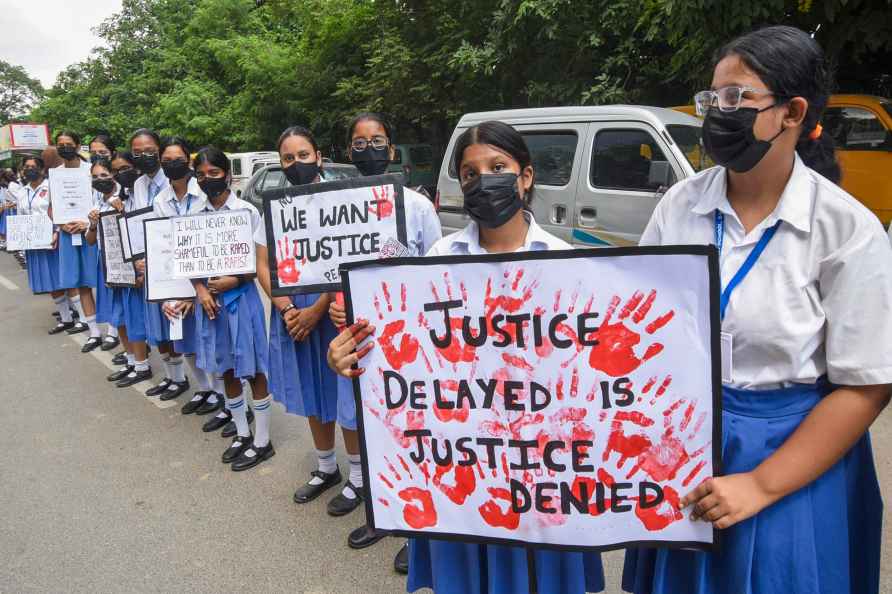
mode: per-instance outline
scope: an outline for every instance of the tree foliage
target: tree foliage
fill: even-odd
[[[5,122],[19,118],[27,114],[34,104],[43,97],[44,91],[40,82],[30,77],[23,67],[10,64],[0,59],[0,122]]]

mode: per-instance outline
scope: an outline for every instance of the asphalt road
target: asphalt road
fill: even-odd
[[[83,335],[48,337],[46,331],[52,323],[50,298],[30,295],[25,274],[8,254],[0,254],[0,398],[0,448],[6,459],[0,466],[0,593],[41,592],[281,592],[312,594],[405,592],[405,580],[392,571],[392,560],[401,543],[390,538],[363,552],[347,548],[347,533],[365,520],[360,509],[345,518],[331,518],[325,514],[326,497],[301,507],[291,501],[293,491],[315,467],[311,438],[305,421],[275,405],[271,432],[278,455],[260,466],[244,473],[234,473],[218,461],[228,441],[199,431],[204,418],[180,415],[180,402],[162,403],[133,388],[117,389],[104,380],[111,368],[109,353],[80,354]],[[883,492],[890,493],[892,460],[884,455],[892,445],[892,420],[888,411],[874,427],[874,444]],[[623,553],[605,554],[609,593],[617,593]],[[884,529],[883,593],[892,594],[891,531]],[[339,442],[339,461],[346,472],[346,458]]]

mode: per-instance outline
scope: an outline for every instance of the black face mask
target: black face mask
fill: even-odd
[[[358,152],[351,149],[351,160],[363,176],[368,176],[379,175],[385,173],[390,162],[389,153],[388,148],[375,149],[369,145],[364,151]]]
[[[41,176],[40,170],[35,169],[25,169],[22,174],[23,178],[29,182],[37,181]]]
[[[713,107],[707,113],[702,129],[704,149],[714,162],[738,173],[744,173],[754,168],[770,150],[773,141],[784,132],[784,128],[769,140],[759,140],[754,137],[753,127],[758,114],[775,106],[773,105],[760,110],[755,108],[740,108],[733,112],[725,112]]]
[[[190,173],[190,169],[188,163],[184,160],[178,159],[173,161],[162,163],[162,168],[166,177],[170,180],[177,180],[181,179]]]
[[[152,175],[157,171],[160,166],[159,160],[157,155],[141,155],[134,158],[135,163],[140,172],[144,174]]]
[[[139,171],[135,169],[129,169],[127,170],[121,171],[114,175],[114,180],[123,187],[127,189],[132,189],[136,181],[141,175]]]
[[[91,164],[94,164],[98,162],[110,162],[111,158],[109,155],[97,154],[91,154],[90,159]]]
[[[107,194],[113,191],[115,187],[115,183],[113,179],[97,179],[92,181],[92,187],[96,190],[103,194]]]
[[[461,188],[464,195],[464,209],[479,225],[489,228],[497,228],[509,221],[523,206],[517,187],[518,175],[511,173],[506,174],[490,174],[480,175]]]
[[[202,181],[197,182],[199,186],[209,199],[215,199],[228,189],[229,183],[225,177],[223,178],[206,178]]]
[[[320,174],[321,169],[316,162],[308,163],[296,161],[282,170],[290,183],[295,186],[313,183]]]
[[[59,155],[63,160],[68,161],[78,158],[78,152],[75,147],[65,146],[57,147],[57,151]]]

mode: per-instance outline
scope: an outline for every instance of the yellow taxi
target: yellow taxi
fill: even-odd
[[[852,94],[839,94],[831,96],[822,121],[824,133],[829,133],[836,143],[837,155],[842,171],[841,186],[877,215],[884,225],[888,226],[892,220],[892,165],[892,100],[876,96]],[[696,115],[694,105],[688,105],[671,108],[692,115]]]

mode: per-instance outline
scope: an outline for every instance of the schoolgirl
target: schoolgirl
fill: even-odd
[[[534,176],[530,152],[522,136],[507,124],[493,121],[482,123],[467,130],[457,140],[454,156],[454,167],[461,181],[465,207],[472,220],[467,227],[438,241],[427,255],[456,255],[570,249],[569,245],[541,229],[526,207],[533,192]],[[528,591],[527,550],[522,547],[470,544],[429,539],[411,539],[409,550],[409,576],[407,588],[410,592],[427,587],[438,593],[505,594]],[[579,594],[601,591],[604,587],[602,566],[599,554],[535,550],[535,557],[538,592],[552,594]],[[345,378],[357,375],[350,367],[369,352],[372,342],[355,352],[356,347],[375,330],[361,321],[356,328],[344,330],[331,345],[328,355],[330,366]]]
[[[822,132],[820,120],[828,100],[828,76],[821,47],[806,33],[791,27],[768,27],[733,40],[718,52],[710,89],[695,96],[698,109],[704,114],[703,137],[706,153],[719,165],[673,186],[658,205],[641,241],[644,245],[715,244],[721,255],[723,353],[723,476],[707,479],[681,500],[685,512],[721,530],[721,548],[715,553],[668,550],[628,551],[623,588],[634,593],[869,594],[879,592],[882,506],[867,429],[888,403],[892,371],[892,267],[892,248],[877,218],[836,184],[840,176],[831,138]]]

